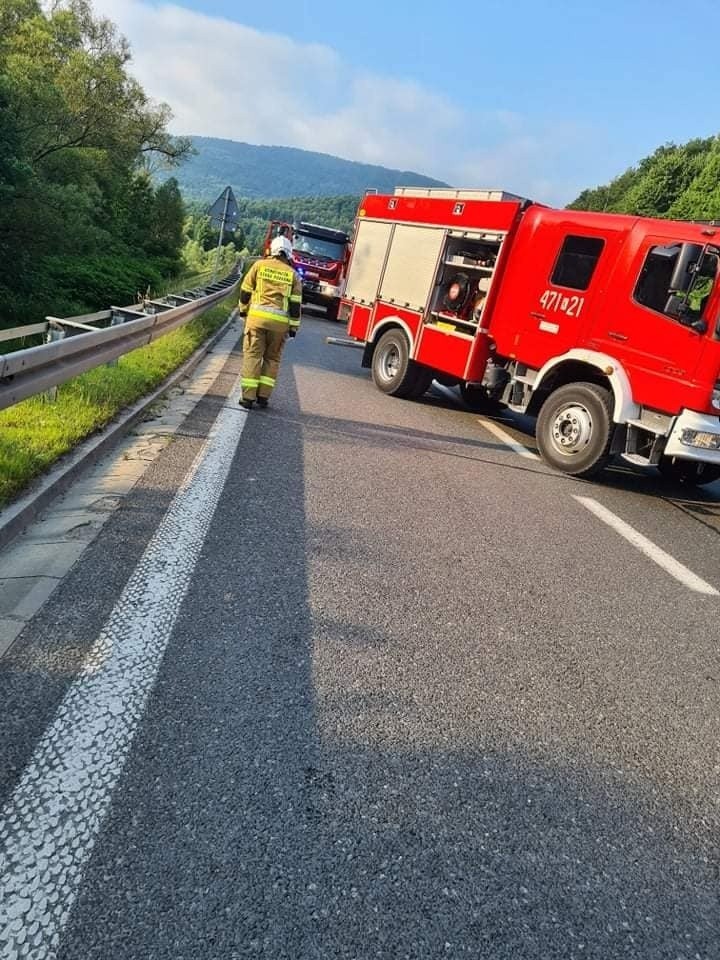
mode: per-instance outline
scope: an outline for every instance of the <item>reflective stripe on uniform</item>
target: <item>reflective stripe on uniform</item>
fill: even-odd
[[[290,327],[297,328],[300,326],[300,319],[298,318],[290,318],[288,322]]]
[[[269,319],[281,323],[287,323],[289,319],[287,315],[279,312],[275,312],[270,309],[265,309],[253,307],[251,306],[248,312],[248,318]]]
[[[259,385],[271,387],[275,386],[276,382],[275,378],[270,377],[261,375],[259,379]]]
[[[291,295],[290,297],[290,301],[293,302],[302,303],[302,296],[300,295]]]
[[[269,314],[274,314],[279,320],[285,320],[287,316],[287,310],[283,308],[275,306],[271,304],[254,301],[249,308],[251,312],[263,311]]]
[[[262,378],[249,378],[241,377],[241,387],[250,389],[257,388],[260,384]]]

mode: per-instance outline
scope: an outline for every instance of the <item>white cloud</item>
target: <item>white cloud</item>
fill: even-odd
[[[114,21],[132,44],[133,71],[151,97],[168,102],[174,112],[173,132],[317,150],[355,160],[415,170],[461,186],[501,187],[549,202],[566,202],[577,190],[559,181],[555,163],[563,151],[582,139],[572,128],[531,131],[524,117],[500,109],[469,114],[445,97],[414,82],[352,69],[327,45],[300,43],[286,36],[264,33],[230,20],[204,15],[176,5],[153,6],[141,0],[94,0],[97,11]]]

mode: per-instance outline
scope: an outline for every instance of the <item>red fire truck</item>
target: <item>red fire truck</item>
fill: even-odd
[[[274,220],[269,225],[263,248],[265,256],[269,254],[271,240],[276,236],[285,236],[291,241],[293,248],[293,264],[302,278],[304,302],[317,304],[325,308],[328,319],[337,320],[340,301],[350,250],[350,238],[342,231],[312,223],[300,222],[292,225],[284,221]]]
[[[418,398],[436,381],[458,387],[473,410],[500,405],[537,417],[536,443],[547,464],[578,478],[593,476],[616,455],[637,466],[654,465],[675,481],[702,485],[720,478],[720,225],[552,209],[502,191],[398,188],[394,195],[366,195],[360,204],[341,314],[351,337],[364,343],[363,362],[380,390],[395,397]]]

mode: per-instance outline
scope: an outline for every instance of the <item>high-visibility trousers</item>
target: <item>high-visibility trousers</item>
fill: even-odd
[[[259,397],[269,398],[275,386],[282,354],[288,335],[288,325],[274,324],[272,329],[254,324],[251,317],[245,320],[245,329],[243,339],[243,360],[241,383],[243,399],[253,400]]]

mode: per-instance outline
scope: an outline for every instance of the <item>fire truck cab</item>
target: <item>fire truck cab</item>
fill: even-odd
[[[302,280],[304,302],[316,304],[325,308],[327,318],[335,322],[338,318],[338,312],[350,250],[350,237],[343,231],[303,221],[294,224],[274,219],[269,224],[263,246],[264,255],[269,256],[271,241],[277,236],[286,236],[293,246],[292,261]]]
[[[383,392],[405,398],[420,397],[434,380],[458,387],[472,409],[487,409],[499,404],[537,417],[537,443],[544,460],[563,472],[584,478],[596,474],[617,454],[635,466],[654,465],[677,482],[708,483],[720,478],[720,228],[714,225],[552,209],[503,191],[400,188],[392,195],[367,195],[360,204],[341,315],[352,337],[365,343],[363,365],[371,367],[374,381]]]

